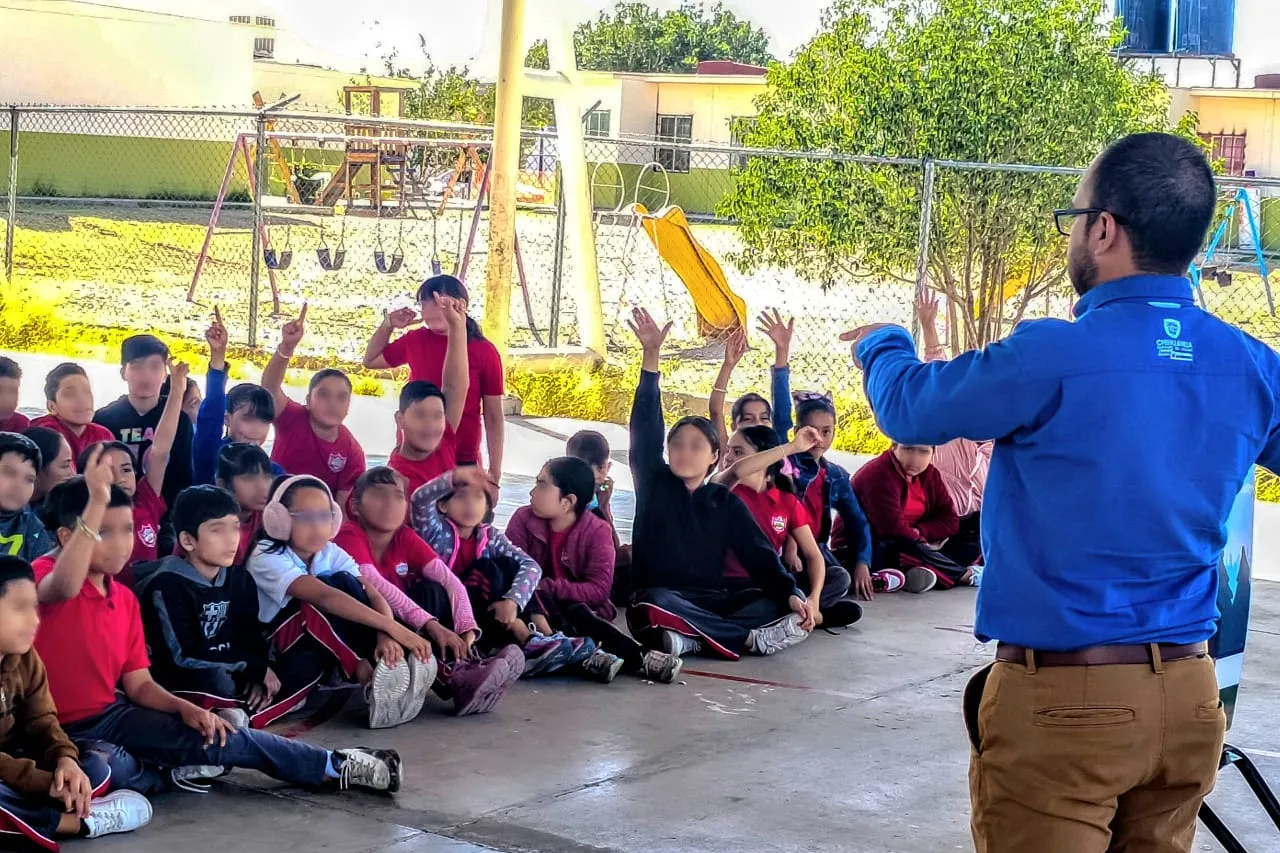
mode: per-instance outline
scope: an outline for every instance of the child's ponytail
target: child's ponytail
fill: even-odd
[[[763,425],[754,425],[738,429],[738,433],[752,446],[757,453],[771,450],[779,447],[782,443],[776,431],[772,427]],[[794,495],[798,495],[794,482],[790,476],[784,471],[785,459],[770,465],[766,470],[766,481],[782,492]]]

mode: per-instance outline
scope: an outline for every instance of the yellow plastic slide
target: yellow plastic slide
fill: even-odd
[[[738,329],[746,327],[746,306],[744,301],[732,291],[718,262],[695,238],[683,210],[672,206],[652,214],[642,205],[634,204],[632,210],[639,218],[661,257],[682,281],[690,293],[698,316],[699,333],[709,338],[721,338]]]

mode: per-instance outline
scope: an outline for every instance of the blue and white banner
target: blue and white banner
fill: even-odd
[[[1226,710],[1228,729],[1232,722],[1241,675],[1248,628],[1252,579],[1255,478],[1252,470],[1235,502],[1228,524],[1227,543],[1219,562],[1218,606],[1220,614],[1218,630],[1209,643],[1210,654],[1215,660],[1221,699]]]

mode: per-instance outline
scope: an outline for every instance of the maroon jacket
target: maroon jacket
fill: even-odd
[[[959,520],[954,504],[941,473],[931,465],[918,477],[926,499],[926,512],[914,529],[903,519],[903,510],[907,497],[908,481],[890,449],[863,466],[854,476],[852,482],[854,491],[869,520],[874,536],[878,538],[900,537],[914,541],[937,542],[955,535],[959,530]]]
[[[549,522],[536,516],[529,506],[517,510],[508,523],[506,534],[512,543],[535,560],[544,570],[536,591],[537,597],[547,597],[567,605],[582,603],[604,619],[613,620],[617,612],[610,600],[615,564],[614,534],[611,525],[591,512],[585,513],[568,532],[562,557],[564,569],[557,572],[550,548],[551,532]]]

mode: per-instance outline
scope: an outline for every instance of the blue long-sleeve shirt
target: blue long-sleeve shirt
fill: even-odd
[[[209,367],[206,379],[205,395],[198,412],[192,443],[192,483],[200,485],[214,483],[218,456],[222,448],[231,442],[224,434],[226,410],[226,386],[227,372]],[[285,473],[279,465],[272,462],[275,477]]]
[[[801,495],[806,494],[819,473],[824,473],[821,517],[815,520],[818,526],[814,533],[824,556],[831,562],[835,562],[828,545],[832,527],[831,513],[833,509],[841,521],[848,542],[856,554],[856,563],[870,565],[872,557],[872,535],[869,521],[852,488],[850,473],[841,466],[824,458],[816,459],[809,453],[789,456],[794,470],[793,478]],[[772,416],[775,430],[782,442],[789,442],[793,424],[793,412],[791,399],[789,366],[773,367],[771,376]]]
[[[947,362],[920,363],[907,330],[891,326],[869,335],[858,347],[868,396],[883,432],[900,443],[937,445],[958,438],[996,440],[982,513],[982,544],[987,563],[977,604],[976,636],[1044,650],[1072,650],[1096,645],[1204,641],[1214,632],[1219,560],[1227,539],[1226,524],[1235,498],[1255,462],[1274,471],[1280,468],[1280,357],[1268,347],[1195,306],[1188,280],[1167,276],[1136,276],[1097,286],[1078,301],[1075,323],[1043,319],[1020,324],[1008,339]]]

